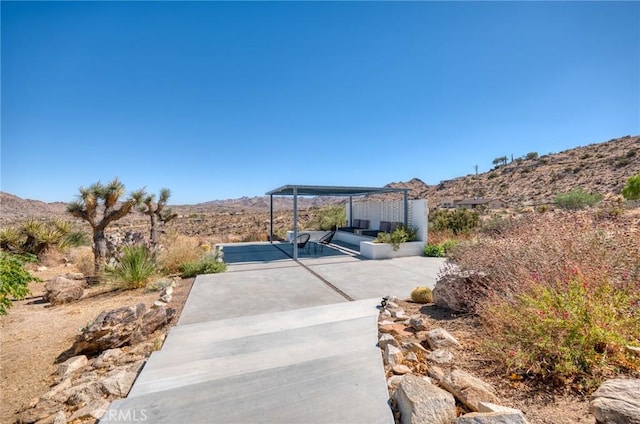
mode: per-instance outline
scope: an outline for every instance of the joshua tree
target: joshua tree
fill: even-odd
[[[166,188],[162,188],[160,191],[160,195],[157,203],[154,203],[155,196],[152,194],[148,194],[142,201],[142,203],[139,208],[141,212],[142,212],[150,217],[151,226],[150,231],[150,241],[154,246],[157,242],[157,235],[159,223],[164,224],[177,217],[177,213],[173,213],[169,207],[169,209],[165,209],[166,204],[171,194],[170,190]]]
[[[125,186],[116,178],[105,186],[98,181],[87,188],[80,187],[79,199],[69,204],[66,210],[72,215],[86,221],[91,225],[93,232],[94,270],[97,277],[104,268],[108,252],[105,230],[110,223],[126,216],[134,206],[139,205],[144,194],[144,190],[139,190],[131,194],[129,198],[119,203],[119,199],[125,194]],[[98,211],[102,205],[102,212]]]

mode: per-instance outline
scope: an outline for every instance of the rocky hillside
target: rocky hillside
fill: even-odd
[[[533,158],[516,158],[485,173],[460,177],[431,186],[416,178],[406,182],[392,183],[388,186],[411,188],[411,198],[426,198],[432,206],[454,199],[497,198],[505,201],[511,209],[554,202],[554,195],[580,187],[588,191],[606,195],[619,193],[629,177],[640,172],[640,136],[627,136],[621,138]],[[268,227],[269,199],[266,195],[208,202],[195,205],[181,205],[172,207],[181,215],[174,223],[190,235],[216,235],[225,240],[237,233],[250,228],[251,238],[264,238]],[[64,202],[46,203],[35,200],[26,200],[7,193],[0,192],[0,226],[12,225],[29,217],[43,218],[66,217]],[[320,197],[298,199],[302,220],[313,216],[313,208],[345,201],[341,198]],[[273,197],[277,224],[283,228],[289,225],[290,216],[288,212],[292,207],[292,199],[288,197]],[[133,214],[119,223],[123,226],[146,226],[146,219],[141,214]]]
[[[628,178],[640,172],[640,136],[627,136],[605,142],[579,147],[561,152],[528,159],[520,158],[498,166],[490,171],[476,175],[469,175],[442,182],[436,185],[428,185],[416,178],[408,182],[391,183],[390,186],[411,188],[411,197],[416,198],[425,198],[429,200],[430,205],[438,205],[442,202],[455,199],[494,198],[503,200],[511,207],[520,207],[552,203],[556,194],[566,192],[576,188],[581,188],[589,192],[605,195],[620,193]]]

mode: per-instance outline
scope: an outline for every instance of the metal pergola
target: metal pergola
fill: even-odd
[[[373,187],[324,186],[304,185],[286,185],[270,191],[266,193],[270,198],[270,242],[273,243],[273,196],[293,196],[293,216],[294,220],[293,231],[293,256],[294,260],[298,260],[298,245],[296,242],[298,235],[298,215],[297,200],[298,196],[326,196],[339,197],[337,196],[349,197],[349,202],[350,210],[352,210],[354,196],[361,196],[374,194],[393,193],[404,193],[404,225],[408,226],[408,193],[409,189],[405,188]],[[351,213],[349,225],[352,225],[353,218]]]

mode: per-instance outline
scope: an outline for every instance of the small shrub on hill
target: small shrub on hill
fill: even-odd
[[[555,196],[555,204],[559,207],[566,210],[577,210],[586,208],[596,204],[602,200],[602,196],[598,194],[592,194],[587,192],[582,189],[578,188],[565,193],[560,193]]]
[[[626,185],[622,190],[622,194],[625,199],[630,200],[640,200],[640,174],[630,177],[627,181]]]

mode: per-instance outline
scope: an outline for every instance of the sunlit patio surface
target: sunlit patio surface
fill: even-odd
[[[352,251],[336,247],[302,249],[298,262],[292,259],[292,245],[288,243],[241,243],[223,245],[224,257],[229,266],[225,273],[197,277],[177,325],[171,329],[162,349],[153,353],[135,383],[127,399],[114,402],[100,422],[131,422],[143,412],[150,422],[159,423],[187,422],[194,423],[393,423],[380,351],[377,347],[377,308],[382,296],[390,294],[405,298],[416,285],[433,287],[438,271],[445,263],[441,258],[409,257],[384,260],[365,260]]]

